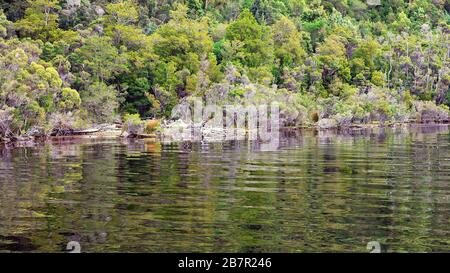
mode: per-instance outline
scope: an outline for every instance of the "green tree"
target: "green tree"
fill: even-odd
[[[87,112],[91,120],[98,123],[108,122],[112,122],[116,116],[118,107],[117,97],[117,93],[116,89],[112,86],[108,85],[103,82],[96,81],[89,85],[81,92],[82,106]]]
[[[288,67],[300,66],[299,65],[303,64],[306,57],[306,52],[302,46],[302,42],[303,38],[301,34],[297,29],[294,23],[288,18],[283,16],[272,27],[272,37],[274,44],[274,51],[275,61],[278,68],[280,75],[286,65]]]
[[[170,13],[172,18],[167,24],[162,26],[152,35],[153,49],[158,59],[155,64],[154,75],[154,83],[157,85],[154,90],[155,97],[158,98],[159,94],[171,94],[176,97],[183,97],[196,91],[201,75],[206,75],[214,81],[217,76],[216,61],[213,52],[213,42],[208,32],[208,21],[206,18],[199,21],[187,18],[187,7],[183,5],[178,5],[176,9]],[[206,60],[208,65],[202,69],[202,60]],[[170,102],[167,106],[172,104]]]
[[[50,36],[50,32],[55,31],[58,27],[58,19],[59,17],[57,11],[60,10],[59,1],[57,0],[28,0],[29,8],[26,9],[24,19],[18,20],[15,24],[16,29],[22,37],[31,37],[35,39],[40,39],[45,41],[49,40]]]
[[[8,35],[8,30],[11,28],[12,24],[6,17],[6,15],[2,12],[4,11],[0,9],[0,38],[6,38]]]
[[[112,45],[112,41],[111,38],[103,36],[93,36],[85,39],[83,46],[75,50],[71,57],[72,61],[76,66],[76,71],[81,74],[82,78],[87,76],[82,73],[88,73],[88,76],[97,81],[105,81],[109,80],[116,75],[126,69],[124,64],[126,60],[119,53],[118,49]]]
[[[346,52],[346,48],[343,40],[341,37],[334,35],[329,35],[325,40],[317,49],[317,57],[321,64],[323,69],[322,76],[324,83],[327,84],[331,83],[334,77],[341,77],[343,80],[348,81],[350,80],[350,66],[349,68]]]
[[[0,130],[0,135],[9,137],[25,133],[32,128],[39,128],[44,131],[48,123],[49,118],[53,113],[73,111],[76,110],[80,103],[77,91],[72,89],[63,87],[63,82],[55,68],[50,63],[37,59],[42,52],[38,45],[29,41],[22,42],[16,39],[8,40],[0,39],[0,57],[0,108],[5,116],[5,122],[9,125]]]
[[[224,56],[223,63],[231,62],[236,65],[247,69],[250,78],[257,81],[263,80],[257,76],[262,74],[263,79],[270,75],[272,68],[274,59],[273,54],[273,42],[270,38],[270,33],[268,27],[263,26],[258,23],[249,10],[243,10],[236,21],[232,23],[228,26],[225,38],[226,38],[223,56]]]

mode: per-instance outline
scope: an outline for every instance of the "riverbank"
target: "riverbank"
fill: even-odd
[[[21,136],[10,139],[0,138],[0,145],[16,145],[36,143],[42,143],[54,141],[64,141],[103,140],[146,139],[152,141],[176,142],[177,141],[187,141],[192,140],[187,136],[183,136],[182,132],[190,132],[190,126],[186,124],[180,126],[180,122],[173,122],[162,127],[160,132],[152,134],[131,134],[123,131],[121,126],[115,127],[113,125],[102,128],[96,127],[80,131],[76,131],[70,134],[61,135],[37,136]],[[328,121],[312,125],[306,126],[301,126],[281,127],[281,131],[313,130],[321,132],[344,132],[388,128],[393,128],[404,127],[406,128],[450,126],[449,122],[407,122],[402,122],[384,123],[375,122],[367,124],[352,124],[345,126],[335,126],[332,122]],[[201,132],[204,140],[220,140],[225,133],[225,129],[215,128],[208,128],[202,127]],[[248,131],[244,131],[244,139]]]
[[[89,128],[81,130],[77,130],[53,131],[47,135],[40,133],[37,134],[32,132],[29,134],[7,138],[0,137],[0,144],[35,142],[44,142],[49,140],[68,139],[115,139],[122,138],[145,139],[153,139],[158,136],[155,134],[144,133],[143,131],[137,132],[128,130],[126,125],[118,123],[116,124],[107,124],[95,125]]]

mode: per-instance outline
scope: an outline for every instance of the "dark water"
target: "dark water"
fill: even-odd
[[[56,141],[43,145],[0,149],[0,252],[64,252],[68,241],[79,241],[83,252],[368,252],[366,246],[368,241],[379,241],[386,252],[450,252],[450,136],[447,126],[332,133],[318,133],[313,131],[291,132],[283,137],[279,150],[270,152],[261,151],[257,143],[231,142],[209,144],[189,143],[162,144],[140,141],[133,142],[105,141],[90,142]]]

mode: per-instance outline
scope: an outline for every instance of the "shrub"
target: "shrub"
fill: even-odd
[[[139,115],[140,114],[126,114],[124,117],[124,124],[122,132],[126,132],[130,135],[135,135],[143,133],[144,129],[144,123],[141,119]]]
[[[160,126],[160,121],[158,120],[150,120],[146,122],[145,127],[145,133],[149,134],[154,132],[157,131]]]
[[[90,113],[90,118],[95,122],[105,123],[113,121],[115,116],[118,105],[117,98],[117,93],[113,86],[109,86],[102,82],[96,82],[87,87],[88,88],[81,93],[83,107]]]
[[[71,134],[75,130],[79,130],[85,128],[86,124],[76,113],[68,112],[70,113],[62,113],[58,112],[50,115],[49,120],[49,125],[51,129],[51,135],[66,135]]]
[[[371,82],[375,85],[380,87],[384,86],[385,82],[384,75],[381,71],[375,71],[372,73]]]
[[[8,108],[4,110],[0,109],[0,137],[10,137],[14,136],[18,133],[18,129],[19,127],[16,122],[16,120],[14,117],[13,109],[12,108]]]
[[[61,97],[59,102],[58,105],[61,110],[64,110],[69,111],[75,109],[79,107],[81,103],[81,99],[79,94],[76,90],[69,88],[63,88],[61,92]]]

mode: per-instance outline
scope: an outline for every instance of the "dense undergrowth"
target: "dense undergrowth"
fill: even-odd
[[[450,2],[446,0],[417,0],[413,1],[391,0],[334,0],[328,1],[310,0],[189,0],[185,1],[173,0],[106,1],[102,0],[35,0],[31,1],[0,1],[0,79],[0,137],[8,138],[20,135],[44,135],[52,132],[85,128],[94,124],[118,122],[127,114],[147,118],[164,118],[170,116],[172,108],[181,100],[191,96],[203,97],[206,101],[223,104],[227,103],[258,104],[276,100],[280,102],[284,125],[303,126],[318,124],[324,127],[376,122],[440,122],[448,120],[450,72]]]

